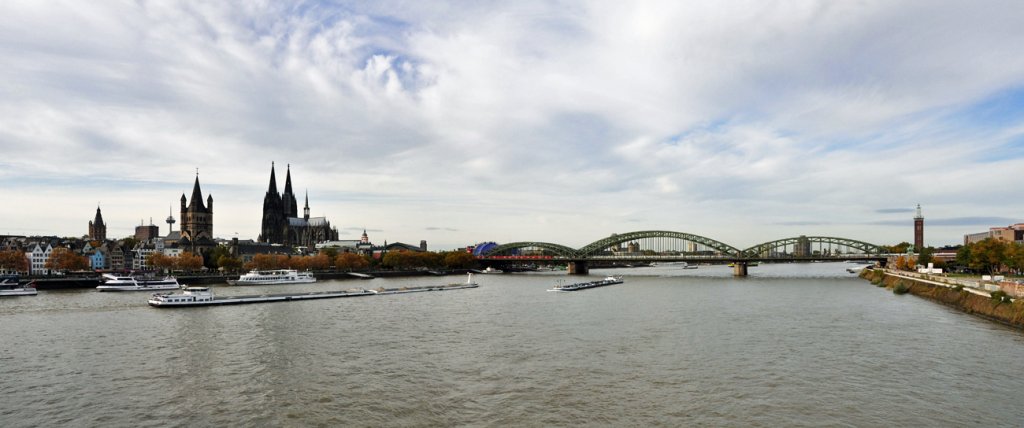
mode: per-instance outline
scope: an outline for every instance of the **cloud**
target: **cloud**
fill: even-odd
[[[885,208],[883,209],[878,209],[874,211],[877,213],[883,214],[906,213],[914,213],[916,209],[912,208]]]
[[[218,201],[214,230],[255,236],[270,161],[293,164],[294,179],[310,191],[312,209],[347,231],[373,225],[391,241],[423,239],[453,247],[472,242],[535,239],[572,244],[628,228],[681,230],[739,243],[816,233],[885,242],[903,224],[876,218],[917,202],[944,218],[1012,218],[1024,208],[991,183],[1015,183],[1024,164],[1019,147],[1024,135],[1024,35],[1018,28],[1024,15],[1014,2],[993,2],[966,12],[960,4],[904,2],[812,3],[549,2],[305,3],[298,5],[243,1],[232,5],[157,3],[5,3],[0,6],[0,52],[10,59],[0,73],[0,142],[4,198],[21,206],[36,203],[55,205],[60,214],[30,215],[16,208],[0,208],[0,223],[12,229],[77,234],[96,201],[132,200],[110,210],[108,221],[128,232],[139,217],[158,216],[190,186],[195,167]],[[956,224],[928,238],[958,241]]]
[[[1022,222],[1022,218],[996,217],[991,217],[980,216],[976,217],[962,217],[946,218],[926,219],[925,223],[926,227],[931,226],[972,226],[988,228],[989,227],[997,227],[1009,225]],[[874,225],[881,225],[904,226],[908,224],[908,220],[896,220],[892,221],[887,220],[867,223]]]

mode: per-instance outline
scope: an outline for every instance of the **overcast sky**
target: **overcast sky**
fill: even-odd
[[[214,232],[217,237],[257,238],[271,163],[277,162],[280,186],[288,163],[300,202],[307,188],[313,216],[325,215],[347,240],[367,229],[373,242],[427,242],[436,250],[486,241],[542,240],[578,247],[613,233],[655,229],[694,233],[741,247],[802,234],[838,236],[885,244],[912,240],[913,207],[920,202],[926,219],[926,245],[956,244],[963,234],[1024,221],[1024,201],[1019,197],[1024,165],[1024,10],[1018,1],[669,1],[331,2],[17,1],[0,2],[0,234],[82,236],[100,203],[110,238],[130,235],[141,221],[163,224],[170,208],[177,219],[181,193],[190,193],[197,168],[204,193],[215,199]]]

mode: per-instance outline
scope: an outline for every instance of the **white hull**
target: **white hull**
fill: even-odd
[[[97,286],[97,290],[102,291],[149,291],[172,290],[180,289],[180,285],[176,283],[169,283],[171,284],[149,285],[103,285]]]
[[[317,282],[315,278],[310,278],[306,279],[275,280],[229,280],[227,281],[229,285],[269,285],[292,284],[313,283]]]
[[[111,274],[103,274],[104,283],[95,288],[99,291],[150,291],[173,290],[182,288],[175,277],[170,276],[159,279],[148,277],[118,276]]]
[[[309,272],[299,272],[295,270],[286,269],[276,270],[262,271],[254,270],[241,276],[236,280],[227,280],[228,285],[272,285],[293,284],[316,283],[316,278]]]
[[[15,288],[17,289],[0,290],[0,296],[33,296],[38,294],[36,288]]]

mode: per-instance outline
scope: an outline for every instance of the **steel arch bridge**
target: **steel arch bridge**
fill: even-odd
[[[841,261],[845,260],[884,261],[886,256],[883,247],[866,242],[847,238],[822,236],[801,236],[774,240],[742,249],[711,238],[689,233],[659,230],[650,230],[611,235],[576,249],[563,245],[540,241],[523,241],[499,245],[477,257],[483,262],[505,265],[533,261],[556,262],[569,262],[570,273],[586,273],[590,264],[684,261],[706,263],[735,263],[737,275],[746,275],[746,264],[761,261]]]
[[[571,259],[578,258],[577,250],[569,247],[558,244],[543,242],[534,242],[524,241],[522,242],[516,242],[499,245],[493,248],[484,255],[484,257],[505,256],[512,256],[517,255],[518,250],[537,248],[554,254],[555,256],[567,259]]]
[[[745,258],[767,259],[776,258],[811,257],[815,256],[814,245],[818,245],[817,255],[821,257],[828,255],[842,257],[842,252],[837,252],[844,248],[862,251],[861,253],[844,252],[848,254],[879,255],[884,253],[884,249],[880,246],[861,241],[846,238],[819,236],[800,236],[798,237],[786,238],[767,242],[750,247],[742,251],[741,255]],[[792,248],[792,253],[788,250]],[[825,246],[829,247],[823,250]]]
[[[617,234],[594,242],[583,247],[578,250],[579,255],[585,257],[597,256],[603,251],[611,247],[637,240],[655,238],[665,238],[685,241],[700,245],[709,248],[722,255],[735,255],[740,253],[740,250],[734,247],[716,240],[688,233],[668,231],[639,231],[622,234]]]

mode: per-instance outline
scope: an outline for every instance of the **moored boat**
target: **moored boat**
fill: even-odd
[[[172,290],[182,288],[174,276],[169,276],[162,278],[139,277],[133,276],[119,276],[107,273],[102,275],[104,282],[95,288],[100,291],[147,291]]]
[[[280,269],[278,270],[253,270],[241,276],[236,280],[227,280],[228,284],[233,285],[263,285],[286,284],[315,283],[316,279],[310,271],[301,272],[291,269]]]
[[[23,281],[16,275],[4,275],[0,277],[0,296],[32,296],[37,295],[37,291],[31,282]]]

